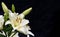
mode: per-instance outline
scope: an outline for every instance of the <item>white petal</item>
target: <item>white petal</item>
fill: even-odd
[[[2,30],[3,34],[4,35],[6,36],[5,32],[3,31]]]
[[[29,30],[28,33],[29,34],[33,36],[35,35],[31,32]]]
[[[26,36],[29,37],[29,35]]]
[[[20,27],[22,28],[18,28],[17,30],[22,33],[26,35],[27,35],[27,29],[24,27]]]
[[[17,17],[17,13],[15,13],[9,12],[9,19],[12,20],[16,19]]]
[[[30,26],[26,26],[28,30],[31,30]]]
[[[0,15],[0,22],[4,22],[4,18],[3,15]]]
[[[4,18],[3,15],[0,15],[0,18]]]
[[[6,36],[3,30],[1,34],[1,31],[0,34]]]
[[[24,18],[24,14],[20,14],[19,16],[22,20]]]
[[[3,15],[0,15],[0,30],[3,29],[4,19]]]
[[[9,9],[9,13],[12,13],[11,9],[10,11]]]
[[[3,34],[0,32],[0,33],[2,36]]]
[[[23,26],[24,26],[29,23],[29,20],[23,19],[20,25]]]
[[[6,25],[10,24],[12,23],[8,20],[5,24]]]
[[[28,30],[29,30],[27,26],[23,26],[21,27],[17,27],[16,29],[20,32],[26,35],[28,34]]]

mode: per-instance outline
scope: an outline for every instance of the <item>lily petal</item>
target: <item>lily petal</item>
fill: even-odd
[[[5,32],[3,31],[1,32],[0,33],[0,34],[6,36]]]
[[[3,31],[2,30],[3,34],[4,35],[6,36],[5,32]]]
[[[5,24],[6,25],[10,24],[12,23],[8,20]]]
[[[19,29],[20,28],[16,29],[20,32],[25,34],[26,36],[27,34],[27,29],[26,31],[25,27],[22,27]]]
[[[3,15],[0,15],[0,23],[1,21],[3,25],[4,22],[4,18]]]
[[[29,34],[33,36],[35,35],[31,32],[29,30],[28,33]]]
[[[9,12],[9,19],[12,20],[16,19],[18,14],[16,13],[12,13],[10,10]]]
[[[0,15],[0,21],[4,21],[4,19],[3,15]]]
[[[31,30],[30,26],[26,26],[28,30]]]
[[[19,16],[22,20],[24,18],[24,14],[20,14]]]
[[[4,19],[3,15],[0,15],[0,30],[3,29]]]
[[[20,25],[23,26],[24,26],[29,23],[29,20],[23,19]]]
[[[29,37],[29,35],[26,36]]]

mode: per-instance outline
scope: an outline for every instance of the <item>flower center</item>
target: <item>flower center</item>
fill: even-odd
[[[14,23],[15,28],[17,26],[20,24],[22,19],[21,20],[18,16],[17,19],[13,21]]]

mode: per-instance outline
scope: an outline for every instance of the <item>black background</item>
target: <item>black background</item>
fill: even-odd
[[[3,14],[3,11],[1,7],[1,2],[5,2],[5,4],[9,7],[7,8],[11,9],[11,5],[14,4],[16,9],[16,12],[20,13],[26,9],[30,7],[34,8],[33,9],[30,14],[25,17],[25,18],[30,20],[30,23],[29,24],[32,30],[31,30],[35,35],[35,37],[55,37],[56,35],[55,36],[56,32],[55,34],[56,29],[55,28],[55,24],[57,25],[59,23],[56,24],[57,20],[58,20],[57,13],[60,12],[60,1],[58,0],[0,0],[0,15]],[[27,37],[25,35],[21,34],[20,33],[20,37]],[[31,37],[32,37],[32,36],[31,35]]]

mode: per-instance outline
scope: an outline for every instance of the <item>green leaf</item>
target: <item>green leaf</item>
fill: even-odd
[[[12,32],[12,28],[13,29],[11,25],[10,24],[6,26],[4,26],[3,30],[5,33],[8,32],[8,36],[10,36]]]
[[[25,16],[29,14],[32,9],[32,7],[29,8],[22,12],[24,13],[21,13],[25,15]]]
[[[6,37],[4,36],[0,34],[0,37]]]
[[[9,10],[5,4],[6,3],[2,2],[2,7],[4,12],[7,13]]]
[[[15,12],[15,7],[13,3],[12,6],[12,12]]]

